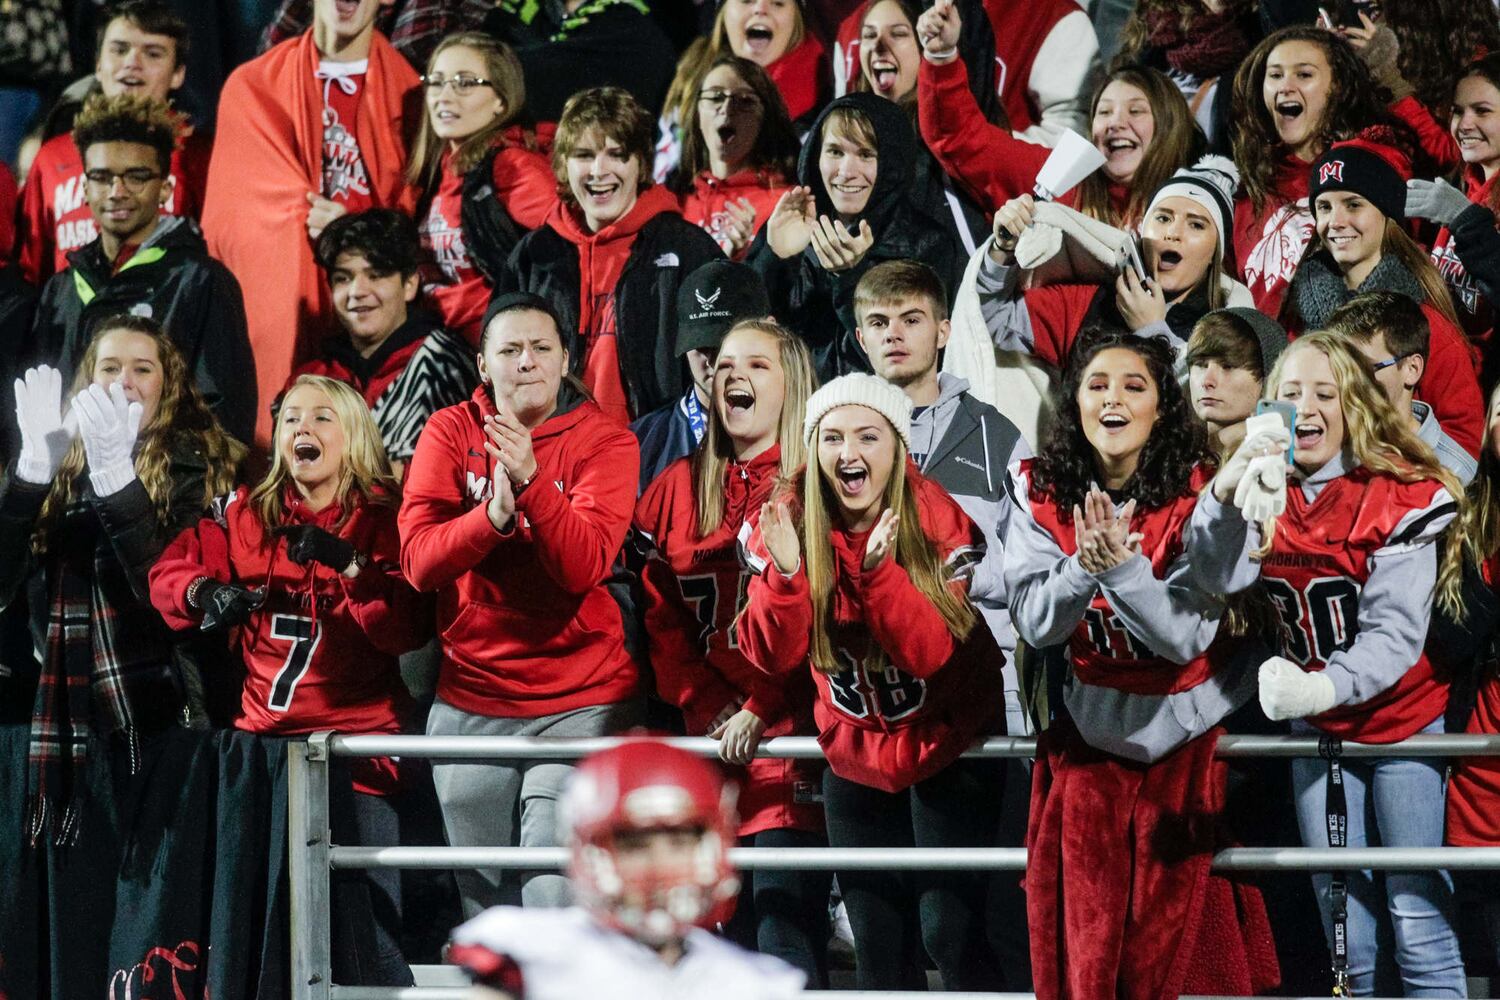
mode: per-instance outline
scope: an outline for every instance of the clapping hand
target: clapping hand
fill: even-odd
[[[812,238],[812,229],[817,223],[814,195],[809,187],[795,185],[782,194],[766,223],[766,240],[778,258],[789,259],[798,256],[807,248]]]
[[[875,527],[870,534],[862,564],[863,570],[867,572],[874,569],[893,551],[897,535],[899,520],[892,509],[887,508],[881,515]]]
[[[792,514],[785,501],[772,503],[768,501],[761,506],[759,526],[763,540],[777,570],[784,576],[792,576],[800,566],[800,542]]]
[[[1075,505],[1073,509],[1076,547],[1080,566],[1091,575],[1097,576],[1118,566],[1134,556],[1141,554],[1142,534],[1130,532],[1129,527],[1137,505],[1133,499],[1127,502],[1117,516],[1109,494],[1094,486],[1086,496],[1082,507]]]
[[[114,381],[107,389],[97,384],[90,385],[75,396],[73,404],[84,445],[91,483],[97,496],[104,497],[116,493],[136,478],[133,452],[143,415],[143,406],[139,401],[128,401],[123,385]]]
[[[60,372],[45,364],[28,370],[14,382],[15,409],[21,444],[15,471],[19,480],[35,485],[49,484],[59,469],[76,433],[76,414],[70,411],[65,419],[61,409],[62,377]]]
[[[856,233],[851,233],[841,220],[831,220],[826,216],[820,216],[810,231],[810,240],[819,263],[827,271],[836,272],[850,269],[858,265],[873,244],[874,240],[873,232],[868,220],[860,220]]]

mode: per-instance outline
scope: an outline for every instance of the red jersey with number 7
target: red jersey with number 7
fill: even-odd
[[[314,524],[348,541],[368,562],[354,579],[319,564],[298,565],[287,555],[285,539],[268,532],[250,506],[248,487],[215,501],[213,514],[182,533],[166,549],[149,574],[152,603],[174,629],[198,628],[203,614],[187,605],[187,587],[200,576],[266,591],[266,601],[233,636],[247,670],[236,729],[265,734],[300,734],[326,729],[348,732],[397,732],[410,703],[397,664],[398,655],[419,647],[432,630],[430,609],[400,573],[396,507],[358,501],[341,525],[343,510],[338,504],[313,513],[296,496],[285,499],[284,524]],[[387,784],[376,774],[355,767],[356,786],[378,792]]]
[[[980,737],[1005,733],[1002,674],[1003,654],[980,615],[966,638],[956,639],[930,600],[914,585],[906,569],[889,555],[868,571],[862,568],[870,532],[850,532],[836,526],[829,535],[834,557],[833,626],[830,637],[838,669],[812,671],[819,697],[814,713],[828,765],[840,777],[888,792],[899,792],[941,771]],[[755,575],[748,588],[748,605],[739,625],[740,647],[756,666],[778,676],[808,668],[813,612],[805,565],[787,579],[773,564],[756,523],[746,543],[744,556]],[[922,532],[933,542],[951,587],[963,594],[984,552],[983,535],[952,498],[907,461],[907,488],[914,492]]]
[[[1278,518],[1271,552],[1262,560],[1262,581],[1282,620],[1282,655],[1309,671],[1322,671],[1333,657],[1352,648],[1364,625],[1360,616],[1361,595],[1378,557],[1432,542],[1433,534],[1454,515],[1453,500],[1436,479],[1407,483],[1361,466],[1328,482],[1310,503],[1295,483],[1288,487],[1286,512]],[[1343,739],[1371,743],[1392,743],[1414,735],[1443,713],[1448,698],[1448,681],[1438,676],[1424,651],[1394,685],[1363,702],[1338,707],[1307,720],[1320,729]]]

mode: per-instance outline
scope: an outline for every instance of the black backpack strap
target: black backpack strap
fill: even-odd
[[[464,176],[460,221],[467,253],[477,269],[492,285],[500,273],[511,251],[524,234],[497,198],[493,181],[494,161],[501,147],[495,146],[490,149],[479,163]]]

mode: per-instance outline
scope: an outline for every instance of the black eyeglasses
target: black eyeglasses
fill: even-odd
[[[1383,361],[1372,363],[1370,369],[1372,375],[1376,374],[1383,370],[1392,366],[1396,365],[1406,358],[1411,356],[1411,353],[1401,354]]]
[[[733,92],[725,90],[706,90],[699,93],[699,101],[710,105],[713,109],[718,110],[728,104],[731,110],[737,107],[746,110],[758,108],[761,102],[758,96],[750,92]]]
[[[492,87],[492,81],[483,78],[465,75],[458,75],[447,79],[441,75],[423,76],[422,81],[429,94],[440,94],[445,87],[451,85],[458,95],[466,95],[479,87]]]
[[[146,168],[133,168],[118,172],[105,169],[92,169],[85,172],[85,178],[88,184],[96,188],[105,190],[112,189],[117,179],[122,182],[126,191],[133,194],[140,193],[148,182],[161,178],[161,174]]]

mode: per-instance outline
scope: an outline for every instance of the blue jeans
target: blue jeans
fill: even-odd
[[[1405,997],[1466,997],[1466,979],[1453,922],[1453,882],[1447,871],[1377,872],[1347,871],[1347,929],[1349,972],[1354,996],[1375,996],[1377,956],[1393,956]],[[1342,762],[1348,819],[1348,846],[1435,847],[1444,844],[1444,763],[1439,759],[1379,758],[1347,759]],[[1326,818],[1327,763],[1320,758],[1293,760],[1292,773],[1299,826],[1305,846],[1327,847]],[[1331,943],[1330,875],[1323,872],[1312,877],[1327,937]],[[1441,716],[1422,732],[1443,732]],[[1306,733],[1310,728],[1299,724],[1293,732]],[[1380,995],[1388,994],[1383,975]],[[1383,926],[1389,913],[1389,932]]]

